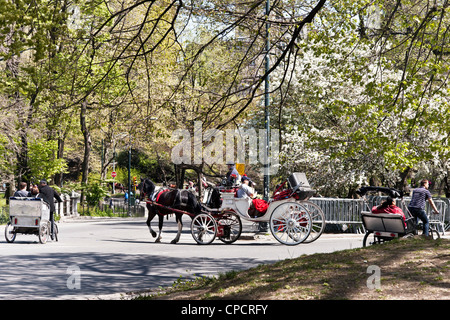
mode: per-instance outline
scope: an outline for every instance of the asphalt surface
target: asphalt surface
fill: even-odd
[[[175,245],[169,242],[175,237],[177,228],[174,219],[165,220],[162,243],[155,243],[145,223],[145,218],[120,218],[106,219],[95,219],[71,220],[59,224],[59,241],[40,244],[37,236],[18,234],[14,243],[7,243],[4,238],[4,226],[0,226],[0,299],[57,299],[61,300],[84,299],[120,299],[123,293],[171,286],[177,280],[194,278],[198,276],[212,276],[232,270],[240,270],[316,252],[328,252],[361,247],[363,235],[349,234],[325,234],[313,243],[294,246],[286,246],[277,242],[272,236],[267,234],[254,237],[249,224],[244,224],[244,232],[241,239],[230,245],[225,244],[218,240],[208,245],[197,245],[190,233],[190,218],[183,218],[184,227],[180,242]],[[156,229],[156,220],[152,224]]]

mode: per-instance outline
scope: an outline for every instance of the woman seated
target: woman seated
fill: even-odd
[[[372,213],[376,214],[383,213],[394,214],[398,214],[402,216],[404,222],[406,218],[404,213],[401,208],[395,205],[394,200],[394,199],[390,197],[386,197],[388,198],[384,201],[378,206],[374,206],[372,209]],[[406,227],[406,222],[405,225]]]

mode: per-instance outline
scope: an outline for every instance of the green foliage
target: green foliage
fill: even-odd
[[[401,1],[401,11],[392,2],[357,0],[332,2],[318,15],[319,19],[314,24],[315,30],[299,43],[296,59],[287,63],[288,78],[292,77],[288,87],[286,82],[281,85],[284,91],[283,100],[279,100],[280,95],[274,95],[277,103],[283,103],[281,125],[287,145],[282,155],[284,168],[291,170],[301,168],[309,172],[320,186],[336,194],[337,190],[353,185],[368,183],[371,176],[378,175],[383,184],[394,186],[405,181],[399,181],[400,176],[424,166],[443,166],[441,172],[448,172],[448,133],[450,128],[447,116],[450,94],[447,88],[449,64],[447,55],[439,52],[442,43],[448,43],[445,26],[450,20],[448,5],[440,4],[435,8],[427,7],[426,2]],[[273,77],[276,86],[285,74],[283,69]]]
[[[37,139],[29,142],[29,164],[32,177],[39,179],[45,179],[49,180],[54,175],[58,173],[63,173],[67,172],[67,165],[65,159],[57,159],[55,156],[58,147],[56,141],[51,140],[49,141],[41,139]]]
[[[132,176],[145,176],[161,181],[161,164],[170,159],[171,131],[182,126],[192,129],[192,119],[204,121],[205,128],[221,126],[233,117],[234,122],[249,121],[255,127],[263,123],[257,99],[244,110],[243,106],[262,92],[250,93],[260,79],[263,55],[264,21],[256,2],[204,1],[190,3],[189,17],[198,22],[182,28],[185,7],[176,1],[119,2],[96,0],[75,0],[70,2],[59,0],[0,0],[0,58],[3,75],[0,79],[0,96],[4,110],[0,140],[0,172],[5,176],[31,168],[31,176],[50,179],[56,173],[65,172],[65,162],[55,154],[82,159],[85,145],[89,148],[102,140],[109,141],[108,152],[112,149],[117,132],[127,132],[134,146],[132,152]],[[443,177],[450,170],[448,74],[450,70],[448,47],[449,5],[447,1],[403,1],[359,0],[327,1],[308,28],[308,34],[295,39],[295,46],[286,57],[280,73],[271,74],[271,123],[282,131],[286,152],[282,154],[283,170],[309,169],[314,176],[322,176],[324,186],[330,181],[359,182],[374,174],[382,175],[388,183],[395,183],[399,173],[422,166],[435,166]],[[288,1],[273,2],[271,34],[271,57],[275,59],[290,40],[293,29],[311,9],[310,2]],[[118,156],[117,180],[126,185],[128,161],[127,151]],[[90,132],[90,140],[82,141],[79,119],[81,102],[85,103],[86,132]],[[98,153],[94,146],[89,165],[98,174]],[[150,147],[158,150],[158,157],[149,152]],[[179,28],[193,33],[179,35]],[[19,138],[22,131],[31,142]],[[330,189],[338,190],[339,186],[329,185]]]
[[[108,190],[104,187],[103,187],[101,183],[96,182],[94,183],[89,183],[84,189],[85,194],[88,205],[92,206],[96,206],[102,199],[108,195]]]

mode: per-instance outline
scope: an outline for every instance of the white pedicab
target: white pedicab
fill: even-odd
[[[13,243],[18,233],[25,234],[33,234],[38,236],[40,243],[46,243],[50,234],[50,211],[49,206],[43,199],[39,198],[11,197],[9,206],[10,210],[10,219],[5,228],[5,238],[8,243]],[[56,224],[54,224],[54,234],[56,238],[58,233]]]

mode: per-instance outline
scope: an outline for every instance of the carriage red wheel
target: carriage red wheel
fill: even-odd
[[[311,218],[308,210],[299,203],[291,202],[286,202],[281,204],[273,210],[270,219],[270,229],[273,236],[281,243],[287,245],[296,245],[302,243],[309,235],[311,231]]]
[[[310,215],[311,219],[311,232],[309,236],[303,243],[310,243],[318,239],[324,231],[326,224],[325,216],[321,208],[316,204],[309,201],[301,201],[301,205],[307,209]]]
[[[241,220],[239,216],[233,212],[226,212],[218,217],[216,219],[220,233],[217,234],[218,238],[223,242],[227,244],[230,244],[236,241],[240,237],[242,230],[242,224]]]

